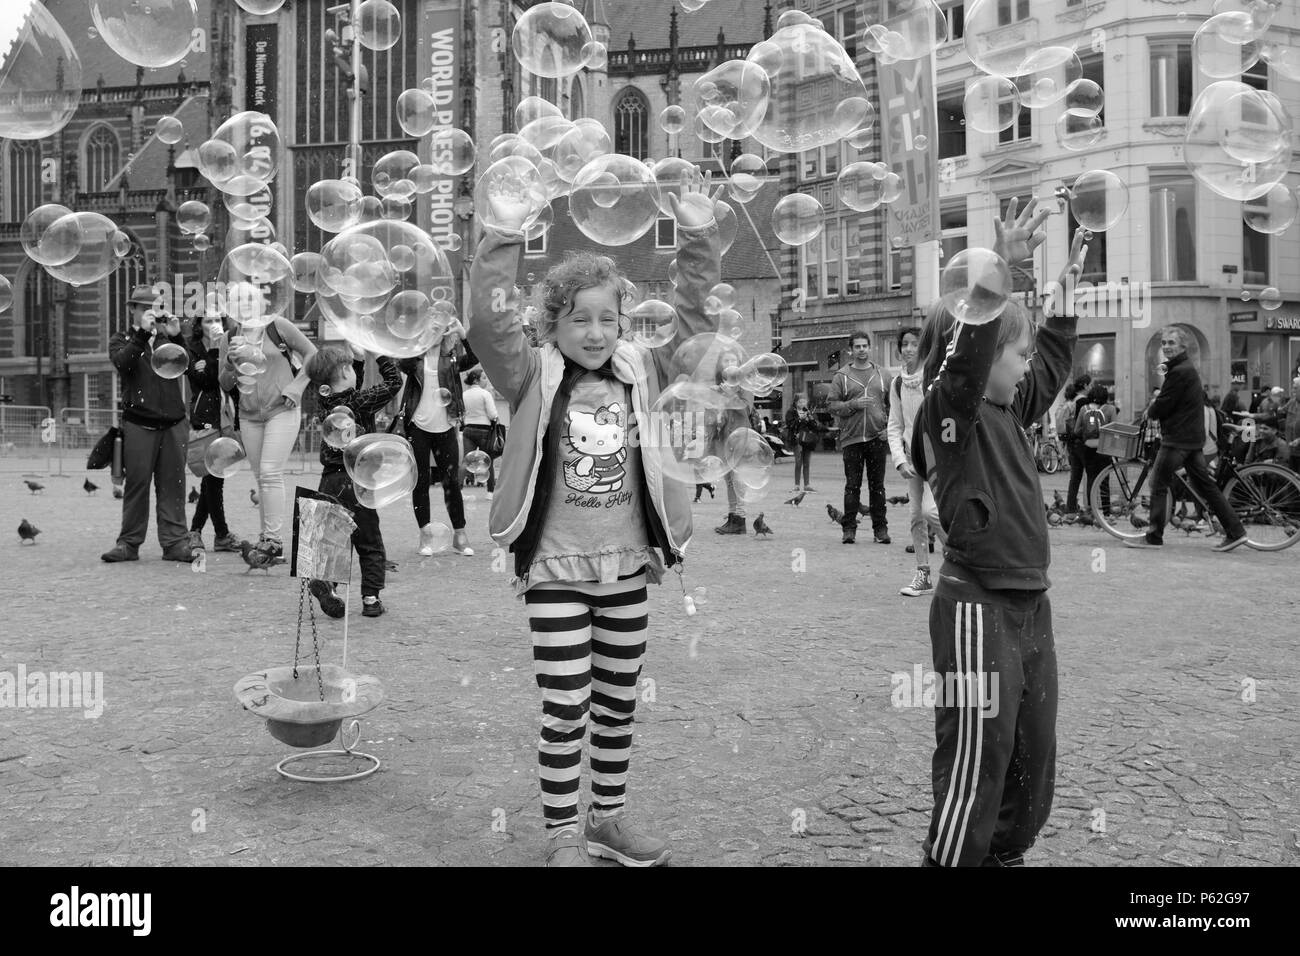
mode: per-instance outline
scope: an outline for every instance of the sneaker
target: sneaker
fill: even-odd
[[[335,593],[332,585],[328,582],[318,579],[312,579],[309,585],[309,591],[319,602],[322,612],[331,618],[342,618],[345,613],[345,604]]]
[[[203,551],[205,548],[201,532],[197,531],[190,531],[188,534],[187,542],[192,551]]]
[[[463,529],[454,532],[452,548],[456,553],[465,556],[473,556],[474,552],[469,543],[467,532]]]
[[[888,545],[892,543],[892,540],[887,531],[878,531],[874,533],[874,539],[877,544]]]
[[[905,552],[909,554],[914,554],[915,550],[914,545],[908,544],[905,548]]]
[[[231,533],[229,533],[224,536],[218,537],[214,539],[214,552],[220,553],[225,552],[239,552],[242,539]]]
[[[729,513],[724,524],[714,529],[716,533],[726,535],[743,535],[747,533],[743,516]]]
[[[589,810],[586,818],[585,835],[589,856],[614,860],[625,866],[640,867],[653,867],[661,864],[669,858],[671,851],[665,840],[635,831],[623,812],[597,823],[593,810]]]
[[[565,827],[549,838],[545,867],[577,867],[592,866],[586,843],[574,827]]]
[[[901,589],[899,593],[906,596],[920,596],[933,593],[935,589],[930,576],[930,568],[918,568],[911,583]]]
[[[856,527],[845,526],[843,530],[842,543],[850,545],[855,544],[856,536]]]
[[[101,555],[101,561],[108,563],[114,563],[138,560],[138,553],[123,546],[119,545]]]
[[[422,556],[432,556],[434,553],[433,540],[433,534],[431,525],[426,525],[420,529],[420,541],[418,547],[418,554]]]
[[[362,613],[364,617],[377,617],[383,615],[386,609],[381,601],[377,596],[373,598],[363,598],[363,609]]]
[[[1163,541],[1154,539],[1149,534],[1142,537],[1124,540],[1124,547],[1145,549],[1158,548],[1163,547]]]
[[[1225,540],[1216,545],[1212,549],[1213,551],[1222,553],[1234,550],[1242,545],[1247,543],[1247,535],[1244,533],[1235,538],[1229,540],[1225,534]]]
[[[488,501],[492,501],[494,497],[494,492],[487,492],[485,495],[485,499]]]

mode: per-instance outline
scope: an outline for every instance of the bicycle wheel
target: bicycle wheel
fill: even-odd
[[[1246,529],[1248,546],[1258,550],[1273,551],[1285,549],[1300,540],[1300,477],[1289,469],[1273,463],[1261,462],[1240,467],[1223,489],[1229,504],[1241,519]]]
[[[1061,463],[1061,452],[1058,446],[1053,443],[1045,444],[1040,447],[1040,459],[1044,473],[1050,474],[1055,474],[1060,469]]]
[[[1134,539],[1144,536],[1150,523],[1146,467],[1142,461],[1115,461],[1101,472],[1089,491],[1089,503],[1098,524],[1109,534],[1120,539]],[[1105,507],[1102,502],[1107,498]]]

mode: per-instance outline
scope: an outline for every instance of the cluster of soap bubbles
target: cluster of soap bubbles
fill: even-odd
[[[132,244],[129,236],[107,217],[93,212],[74,212],[59,204],[46,204],[38,207],[29,214],[20,227],[20,239],[25,253],[33,261],[41,265],[51,277],[78,286],[98,281],[113,272],[130,253]]]
[[[410,494],[415,485],[417,474],[415,458],[410,442],[400,436],[384,433],[358,433],[359,427],[349,406],[339,406],[322,417],[320,425],[322,439],[328,446],[342,450],[345,470],[352,480],[358,501],[367,507],[382,508]]]

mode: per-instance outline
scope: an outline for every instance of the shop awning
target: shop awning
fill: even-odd
[[[834,352],[843,351],[844,341],[842,335],[834,338],[811,340],[796,340],[780,348],[778,352],[786,361],[788,366],[792,368],[797,367],[827,369],[827,358]]]

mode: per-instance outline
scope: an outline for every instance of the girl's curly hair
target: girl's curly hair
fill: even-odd
[[[621,272],[613,258],[583,251],[568,253],[563,261],[550,268],[540,285],[536,298],[540,314],[537,323],[538,340],[543,343],[554,341],[556,325],[561,317],[571,311],[577,293],[588,288],[610,285],[614,290],[621,317],[635,296],[635,287]]]

